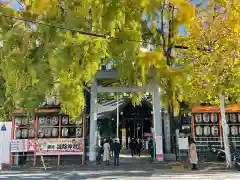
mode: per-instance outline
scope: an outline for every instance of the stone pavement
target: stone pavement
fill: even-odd
[[[199,172],[199,171],[184,173],[174,173],[162,171],[145,171],[143,170],[139,171],[120,170],[114,169],[116,170],[108,170],[88,171],[84,171],[80,170],[76,171],[52,171],[40,172],[18,171],[2,171],[0,174],[0,179],[11,180],[35,180],[39,179],[44,180],[54,179],[63,180],[89,180],[93,179],[98,180],[127,180],[125,179],[132,180],[168,180],[197,180],[236,180],[240,179],[240,174],[238,171],[220,172],[211,173],[205,172]]]
[[[187,161],[177,162],[179,161],[167,162],[158,162],[156,163],[151,161],[148,156],[144,156],[139,159],[140,158],[134,158],[126,156],[122,156],[120,159],[120,165],[119,167],[115,167],[113,166],[113,162],[111,162],[109,166],[106,166],[103,162],[99,163],[93,163],[87,162],[85,166],[83,168],[79,165],[72,165],[62,166],[59,168],[55,167],[57,166],[51,167],[47,166],[47,171],[56,171],[60,170],[65,171],[74,171],[72,170],[79,171],[100,171],[104,170],[109,171],[109,170],[132,171],[141,171],[143,170],[149,172],[159,170],[159,171],[170,172],[189,172],[191,167],[191,166]],[[225,168],[225,164],[220,162],[204,162],[206,163],[201,163],[199,167],[200,171],[207,172],[212,171],[210,172],[222,170],[221,171],[227,170]],[[11,171],[24,171],[27,169],[33,172],[44,171],[43,167],[19,167],[15,168],[12,168]]]

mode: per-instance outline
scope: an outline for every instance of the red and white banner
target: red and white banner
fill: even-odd
[[[51,138],[47,139],[31,139],[27,140],[28,142],[29,143],[25,143],[25,148],[29,152],[35,152],[38,154],[52,154],[50,155],[59,154],[63,154],[61,155],[68,154],[72,154],[70,153],[77,154],[82,154],[84,149],[84,139],[82,138],[60,138],[62,139],[56,138]],[[24,148],[18,148],[19,150],[18,152],[22,152],[21,149],[24,149]],[[21,141],[25,140],[26,141],[26,139],[21,139],[17,141]],[[13,140],[12,143],[15,141],[17,140]],[[11,148],[11,152],[13,152],[12,150]]]

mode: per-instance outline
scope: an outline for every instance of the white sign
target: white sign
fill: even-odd
[[[178,138],[179,145],[179,149],[182,150],[188,150],[189,148],[188,138]]]
[[[27,152],[28,150],[28,139],[14,139],[16,140],[12,140],[11,143],[11,152]]]

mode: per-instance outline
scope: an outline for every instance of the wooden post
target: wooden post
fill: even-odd
[[[195,128],[194,115],[192,115],[192,121],[191,119],[192,129],[192,136],[195,137]]]
[[[13,140],[15,135],[15,115],[12,120],[12,124],[11,135],[11,140]],[[12,168],[13,162],[13,154],[10,149],[10,168]]]
[[[62,117],[63,116],[59,115],[59,125],[58,134],[59,140],[61,137],[61,125]],[[58,152],[58,162],[57,166],[59,169],[60,165],[60,152]]]
[[[83,113],[82,120],[82,137],[84,145],[83,147],[82,158],[82,167],[84,167],[85,163],[85,125],[86,115],[87,114]]]
[[[35,143],[37,141],[38,135],[38,120],[37,116],[34,116],[35,122],[35,128],[34,126],[35,130],[34,133]],[[37,152],[36,143],[34,146],[34,159],[33,166],[36,166],[36,152],[37,154],[36,150]]]

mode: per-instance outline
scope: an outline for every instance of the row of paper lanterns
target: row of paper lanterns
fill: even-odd
[[[214,113],[205,113],[201,114],[195,114],[195,122],[200,123],[200,122],[204,122],[206,123],[211,122],[215,123],[218,122],[218,114]],[[239,121],[240,123],[240,113],[237,114],[233,113],[229,113],[231,114],[226,114],[226,120],[231,122],[235,122]]]
[[[196,126],[196,135],[199,136],[205,135],[207,136],[209,135],[218,136],[219,131],[218,126]],[[236,126],[231,126],[229,127],[228,128],[228,136],[231,132],[231,135],[239,135],[240,133],[240,127]]]
[[[58,137],[58,128],[39,128],[38,135],[38,137],[42,138],[45,137]],[[17,139],[24,138],[33,138],[34,136],[34,128],[31,128],[27,129],[16,129],[15,134],[16,132],[16,137]],[[69,133],[69,129],[67,128],[62,128],[61,133],[62,137],[68,137]],[[81,137],[82,135],[82,129],[83,128],[79,127],[77,128],[76,129],[76,137]]]
[[[58,125],[59,123],[59,116],[39,116],[38,119],[39,124],[41,125],[45,124]],[[34,122],[34,120],[32,119],[30,119],[26,117],[16,117],[15,119],[16,125],[24,125],[33,124]],[[77,120],[73,120],[71,119],[67,116],[62,116],[62,123],[63,125],[72,124],[72,125],[75,124],[82,124],[82,119]]]

